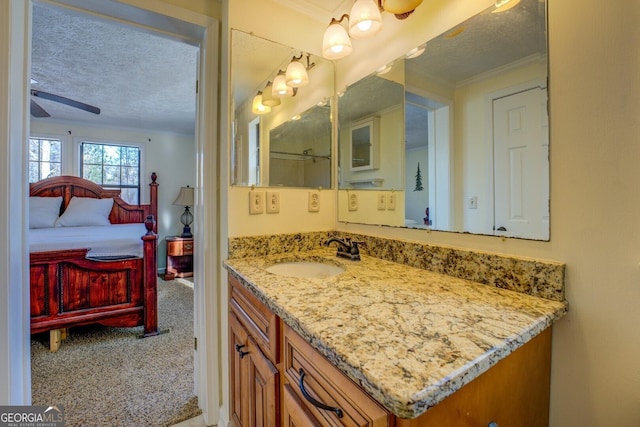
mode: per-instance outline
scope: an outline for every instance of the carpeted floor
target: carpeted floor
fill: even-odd
[[[169,333],[143,339],[138,339],[143,328],[110,328],[99,326],[88,326],[71,329],[68,337],[57,352],[51,353],[48,348],[48,333],[33,336],[31,346],[32,368],[32,400],[34,405],[64,405],[66,427],[83,426],[136,426],[168,426],[196,416],[201,413],[193,392],[193,289],[177,281],[165,282],[159,279],[158,284],[159,326],[161,330],[170,329]]]

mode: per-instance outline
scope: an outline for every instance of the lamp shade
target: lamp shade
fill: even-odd
[[[411,12],[422,3],[422,0],[382,0],[382,5],[385,11],[398,15],[402,15]]]
[[[340,22],[334,19],[324,33],[322,51],[325,58],[333,60],[345,57],[351,53],[352,49],[351,41],[347,32],[340,24]]]
[[[194,188],[187,186],[185,187],[181,187],[180,191],[178,195],[172,205],[181,206],[194,206]]]
[[[262,92],[259,92],[254,98],[252,102],[252,112],[255,114],[265,114],[270,112],[272,108],[263,104],[262,103]]]
[[[294,95],[293,87],[287,85],[285,76],[284,74],[280,74],[275,77],[272,87],[272,94],[277,97],[290,97]]]
[[[269,106],[267,107],[272,107],[277,106],[281,104],[281,102],[280,98],[273,95],[273,91],[271,82],[269,82],[265,88],[262,94],[262,105]]]
[[[292,60],[289,64],[286,71],[285,79],[288,86],[295,87],[301,87],[307,85],[309,81],[308,73],[304,65],[300,62],[296,60]]]
[[[380,31],[382,27],[382,19],[380,11],[377,4],[374,0],[357,0],[354,4],[349,15],[349,35],[356,39],[368,37],[373,35]]]

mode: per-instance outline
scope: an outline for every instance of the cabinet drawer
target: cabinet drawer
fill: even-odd
[[[192,255],[194,247],[193,241],[167,241],[167,255],[171,256]]]
[[[283,329],[283,366],[285,383],[289,383],[290,387],[309,413],[317,420],[319,426],[357,426],[386,427],[390,425],[390,413],[335,367],[322,355],[313,348],[292,329],[284,324]],[[312,399],[336,409],[322,409],[312,403],[304,396],[303,388]]]
[[[278,346],[279,340],[280,319],[265,305],[249,291],[241,285],[235,277],[229,275],[229,302],[230,310],[235,313],[242,324],[247,328],[249,335],[254,337],[258,345],[267,357],[274,363],[279,363],[279,350]]]

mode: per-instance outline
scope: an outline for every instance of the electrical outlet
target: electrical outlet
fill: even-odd
[[[358,209],[358,199],[357,194],[348,194],[348,210],[351,211],[357,211]]]
[[[278,213],[280,204],[279,194],[278,192],[274,192],[268,191],[266,194],[267,201],[266,206],[266,212],[269,213]]]
[[[377,209],[380,210],[385,210],[386,208],[386,195],[383,193],[379,193],[377,196]]]
[[[472,196],[468,198],[468,209],[477,209],[477,196]]]
[[[395,210],[396,202],[396,195],[393,193],[387,195],[387,210]]]
[[[249,211],[251,215],[258,214],[262,214],[264,211],[264,193],[256,191],[249,191]]]
[[[308,211],[311,212],[319,212],[319,193],[315,191],[312,191],[308,193]]]

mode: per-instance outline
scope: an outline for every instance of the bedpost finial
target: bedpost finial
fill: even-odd
[[[155,225],[155,220],[153,215],[148,215],[144,223],[147,231],[147,234],[153,234],[153,230]]]
[[[152,183],[156,183],[157,178],[157,174],[154,172],[152,172],[151,177]]]

